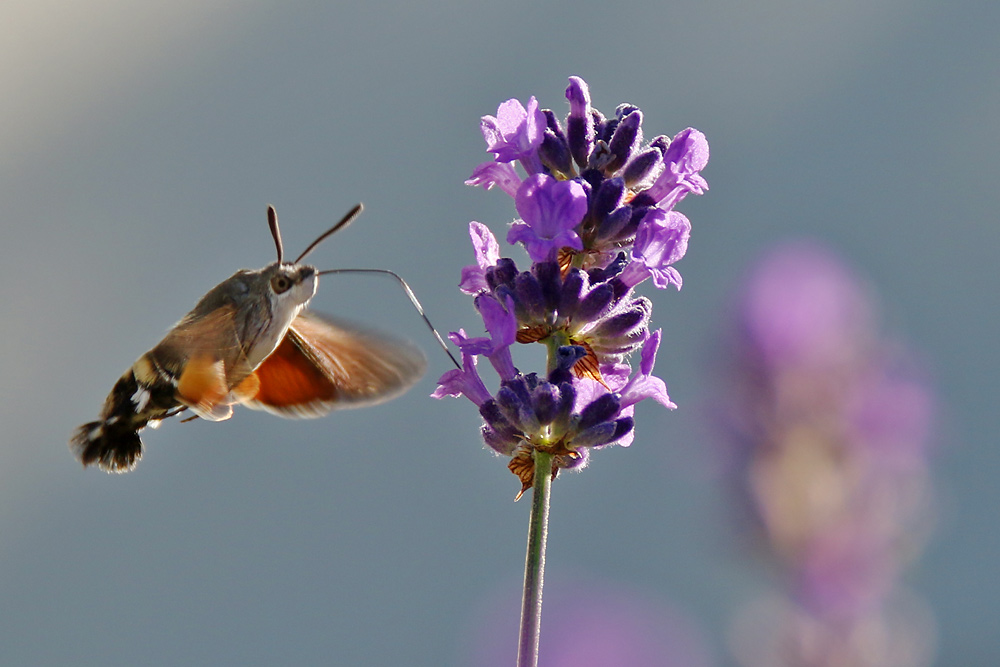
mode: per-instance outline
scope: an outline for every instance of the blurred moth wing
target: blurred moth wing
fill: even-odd
[[[253,373],[257,390],[241,399],[244,405],[285,417],[310,418],[322,416],[334,409],[369,406],[389,400],[405,392],[426,370],[426,360],[422,351],[412,344],[303,310],[292,323],[278,347]]]

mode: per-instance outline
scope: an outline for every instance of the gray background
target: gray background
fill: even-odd
[[[938,530],[908,579],[938,617],[938,665],[996,665],[1000,655],[996,620],[998,537],[997,283],[1000,129],[1000,4],[993,2],[848,2],[398,3],[375,0],[353,9],[322,2],[102,2],[7,2],[0,9],[0,199],[4,218],[0,265],[0,451],[0,663],[11,664],[276,664],[472,665],[493,602],[519,586],[528,503],[513,504],[516,480],[482,448],[471,403],[427,399],[446,363],[397,289],[388,281],[338,276],[324,281],[313,307],[393,330],[420,342],[430,354],[431,370],[413,392],[386,406],[297,423],[242,409],[229,423],[169,423],[146,434],[147,454],[135,473],[118,477],[80,468],[65,447],[72,428],[93,418],[115,379],[210,287],[239,268],[273,261],[264,205],[276,205],[292,255],[360,199],[368,209],[361,221],[311,256],[322,267],[394,267],[408,278],[440,328],[481,330],[470,300],[455,289],[461,267],[472,260],[465,226],[474,218],[499,230],[516,215],[507,195],[468,188],[461,182],[485,156],[477,120],[507,98],[531,96],[562,114],[567,75],[589,81],[596,106],[609,114],[623,100],[643,108],[647,137],[695,126],[710,138],[709,193],[680,205],[695,225],[681,293],[655,294],[654,322],[666,331],[658,367],[681,410],[642,405],[633,448],[599,453],[584,474],[562,476],[555,485],[549,565],[553,591],[577,581],[637,593],[698,627],[714,664],[730,664],[725,637],[736,608],[769,587],[761,564],[743,556],[713,464],[714,437],[704,418],[717,384],[711,361],[732,292],[749,261],[781,238],[808,236],[830,243],[881,293],[887,330],[919,350],[943,401],[935,479],[941,496]]]

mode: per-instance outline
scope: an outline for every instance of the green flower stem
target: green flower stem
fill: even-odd
[[[529,522],[518,653],[517,667],[537,667],[543,582],[551,491],[553,454],[537,450],[533,451],[534,471],[532,490],[532,503]],[[550,372],[557,366],[557,348],[569,344],[569,337],[563,332],[557,332],[545,340],[548,351],[547,368]]]
[[[550,501],[552,454],[534,450],[534,474],[532,492],[532,502],[529,524],[518,653],[517,667],[537,667],[545,557]]]

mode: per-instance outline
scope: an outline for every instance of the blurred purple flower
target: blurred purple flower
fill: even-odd
[[[899,587],[900,572],[926,532],[929,517],[928,458],[934,408],[932,393],[899,346],[884,340],[878,333],[872,297],[856,277],[829,251],[815,244],[798,243],[776,248],[755,267],[743,285],[738,316],[732,386],[739,388],[732,398],[731,416],[735,479],[771,551],[786,572],[796,631],[774,628],[784,643],[780,660],[743,661],[747,664],[830,667],[843,664],[877,667],[890,662],[861,658],[865,651],[879,656],[903,638],[885,635],[878,640],[889,644],[863,649],[858,643],[882,621]],[[812,639],[794,633],[807,629]]]
[[[817,245],[808,243],[795,243],[776,251],[752,271],[742,298],[742,323],[747,349],[766,365],[806,367],[840,365],[869,347],[873,333],[872,305],[864,289],[832,253]]]

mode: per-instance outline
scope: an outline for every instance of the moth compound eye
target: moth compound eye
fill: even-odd
[[[292,281],[286,276],[279,274],[272,277],[270,283],[273,290],[277,295],[285,292],[292,287]]]

